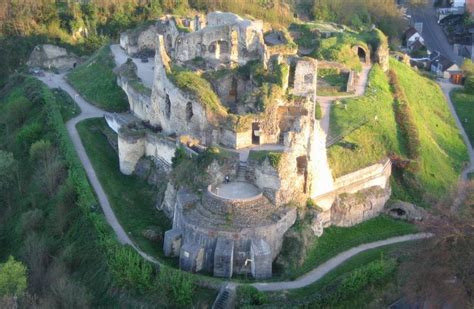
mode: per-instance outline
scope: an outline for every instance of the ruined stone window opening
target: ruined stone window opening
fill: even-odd
[[[209,53],[215,53],[216,49],[216,42],[213,42],[209,45],[208,49]]]
[[[229,53],[230,51],[230,44],[226,41],[222,40],[218,42],[220,51],[222,53]]]
[[[296,162],[297,160],[297,171],[299,175],[305,174],[305,173],[307,169],[307,157],[305,156],[299,156],[301,157],[297,157]]]
[[[187,102],[186,107],[186,120],[189,121],[192,119],[193,115],[193,109],[192,104],[191,102]]]
[[[165,110],[165,114],[168,120],[169,118],[170,120],[171,114],[171,103],[168,93],[166,96]]]
[[[304,76],[304,83],[307,84],[312,84],[313,82],[313,74],[307,74],[305,75]]]
[[[166,37],[166,45],[168,50],[171,50],[172,48],[172,39],[170,34],[169,33]]]

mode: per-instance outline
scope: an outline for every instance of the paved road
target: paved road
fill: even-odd
[[[469,173],[474,171],[474,151],[468,136],[465,131],[459,118],[455,110],[451,99],[450,94],[453,89],[461,88],[461,87],[453,84],[447,80],[438,80],[438,84],[439,84],[445,96],[450,111],[452,115],[464,141],[467,147],[469,158],[469,164],[463,171],[461,177],[463,181],[467,180],[467,176]]]
[[[426,233],[420,233],[414,234],[396,237],[361,245],[350,249],[341,253],[299,278],[293,281],[262,283],[256,283],[252,285],[261,291],[275,291],[302,288],[314,283],[355,255],[368,250],[384,246],[403,242],[412,241],[428,238],[432,236],[432,234]]]
[[[44,77],[39,77],[49,88],[61,88],[71,96],[81,109],[81,113],[77,116],[66,123],[66,127],[76,151],[85,170],[90,182],[94,189],[104,214],[107,221],[114,231],[120,243],[132,246],[142,257],[151,262],[158,263],[155,259],[142,251],[135,245],[123,228],[116,217],[109,202],[108,198],[99,181],[83,145],[76,127],[77,123],[90,118],[99,118],[108,113],[85,101],[64,79],[64,74],[59,75],[46,72]]]
[[[440,25],[438,24],[436,14],[434,7],[430,4],[426,5],[428,6],[422,7],[410,8],[410,13],[412,16],[412,22],[423,22],[422,36],[424,39],[426,45],[430,51],[438,51],[446,57],[459,65],[462,63],[462,58],[455,54],[452,47],[449,43]]]

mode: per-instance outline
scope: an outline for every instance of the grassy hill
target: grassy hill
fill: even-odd
[[[393,185],[394,197],[419,202],[432,198],[442,197],[456,182],[463,166],[463,162],[467,160],[467,152],[446,104],[443,94],[436,83],[422,76],[404,64],[391,60],[391,66],[398,76],[400,84],[405,93],[419,137],[420,145],[420,152],[416,169],[394,169],[394,178]],[[336,177],[368,165],[389,155],[404,159],[408,158],[406,137],[402,133],[396,121],[394,110],[394,102],[388,78],[376,65],[370,74],[368,87],[365,97],[343,100],[347,108],[334,107],[331,111],[331,135],[335,136],[347,130],[364,119],[368,120],[367,124],[351,133],[342,141],[329,149],[329,156],[330,164]]]
[[[108,45],[100,49],[86,62],[82,64],[72,71],[67,77],[71,85],[88,101],[107,111],[116,112],[126,111],[128,108],[128,102],[125,94],[121,88],[116,84],[116,76],[113,72],[115,64]]]
[[[460,89],[457,89],[451,92],[451,98],[453,102],[456,112],[461,121],[471,143],[472,145],[474,142],[474,94],[470,94]]]

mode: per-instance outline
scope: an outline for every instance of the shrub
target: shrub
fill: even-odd
[[[465,84],[465,88],[466,92],[471,93],[469,94],[474,94],[474,75],[466,78]]]
[[[263,305],[268,302],[268,299],[266,294],[265,293],[258,290],[254,287],[249,285],[242,285],[244,286],[239,286],[237,292],[238,292],[239,306],[237,307],[256,306]]]
[[[166,267],[167,268],[162,268],[156,281],[155,289],[160,293],[164,293],[167,298],[168,302],[173,303],[180,306],[188,306],[192,304],[192,300],[194,295],[194,284],[193,279],[190,274],[185,272],[173,269]]]
[[[26,289],[27,285],[26,268],[21,262],[17,262],[11,255],[6,262],[0,265],[0,297],[7,296],[21,296]]]

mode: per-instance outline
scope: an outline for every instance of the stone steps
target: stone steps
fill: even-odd
[[[225,309],[234,308],[235,306],[234,302],[235,294],[235,288],[233,289],[228,286],[226,286],[221,288],[217,297],[215,301],[212,306],[212,309]]]

